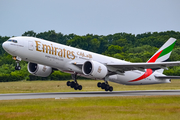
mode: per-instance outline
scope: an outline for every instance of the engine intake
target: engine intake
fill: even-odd
[[[106,74],[107,76],[108,71],[106,66],[105,65],[95,61],[86,61],[83,65],[82,70],[84,75],[91,75],[92,77],[100,79],[105,78]]]
[[[39,64],[29,62],[27,67],[28,67],[29,74],[30,73],[33,75],[43,77],[48,77],[52,72],[53,71],[51,67]]]

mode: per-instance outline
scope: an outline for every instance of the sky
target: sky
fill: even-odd
[[[44,32],[50,30],[54,30],[58,33],[60,32],[63,34],[69,34],[73,33],[79,35],[93,34],[102,35],[106,35],[118,33],[122,32],[134,34],[141,34],[147,32],[158,32],[171,30],[176,31],[180,31],[180,0],[0,0],[0,36],[21,36],[24,32],[32,30],[37,33]]]

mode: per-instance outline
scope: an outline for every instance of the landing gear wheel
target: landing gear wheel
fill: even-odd
[[[76,83],[74,87],[75,89],[76,90],[77,90],[79,85]]]
[[[109,88],[110,93],[111,92],[113,91],[113,87],[111,85]]]
[[[79,88],[74,87],[74,90],[77,90]]]
[[[18,70],[21,70],[21,68],[22,67],[18,66]]]
[[[78,88],[80,90],[82,90],[82,85],[79,85]]]
[[[101,89],[105,89],[106,84],[104,83],[101,84]]]
[[[70,86],[71,84],[71,82],[69,81],[67,81],[67,86]]]
[[[108,91],[110,89],[105,88],[105,91]]]
[[[105,84],[105,91],[108,91],[109,89],[109,85],[107,84]]]
[[[99,82],[97,84],[98,87],[101,87],[101,84],[103,83]]]
[[[72,87],[70,88],[74,88],[75,87],[75,83],[76,82],[72,81],[70,86]]]
[[[106,89],[109,90],[109,85],[106,84],[105,87],[105,91]]]
[[[21,67],[19,66],[15,66],[15,70],[21,70]]]

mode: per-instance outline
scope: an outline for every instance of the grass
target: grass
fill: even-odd
[[[20,81],[18,82],[1,82],[0,85],[0,93],[29,93],[46,92],[75,92],[75,90],[65,85],[67,81]],[[172,80],[172,83],[163,84],[145,85],[137,85],[131,86],[118,84],[110,82],[109,83],[114,89],[114,91],[119,91],[138,90],[176,90],[180,89],[180,80]],[[77,82],[83,86],[82,92],[83,91],[105,91],[97,87],[97,83],[100,82],[96,80],[80,80]],[[103,81],[99,81],[101,82],[103,82]]]
[[[172,119],[175,120],[179,120],[180,116],[180,96],[131,96],[127,97],[106,97],[84,98],[58,99],[45,99],[23,100],[10,100],[6,101],[4,100],[0,101],[0,120],[8,119],[10,120],[33,119],[40,120],[38,119],[61,120],[99,120],[115,120],[119,119],[138,120],[144,120],[142,119],[151,120],[157,120],[161,119],[166,120]]]
[[[161,119],[166,120],[172,119],[175,120],[179,120],[180,116],[180,96],[122,96],[120,97],[97,97],[77,98],[55,99],[39,99],[17,100],[0,100],[0,120],[23,120],[25,119],[30,120],[34,119],[39,120],[39,119],[48,120],[92,120],[116,120],[120,119],[137,120],[153,120],[157,120]],[[21,81],[19,82],[14,82],[0,83],[0,93],[24,93],[47,92],[74,92],[75,90],[70,88],[66,86],[66,81]],[[140,90],[173,90],[180,89],[180,80],[175,80],[170,84],[160,84],[152,85],[134,86],[130,86],[122,85],[114,83],[108,83],[113,86],[115,91]],[[79,84],[83,85],[83,91],[100,91],[102,90],[95,85],[100,81],[92,80],[78,80]]]

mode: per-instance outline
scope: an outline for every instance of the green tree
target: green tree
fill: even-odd
[[[117,45],[110,45],[106,51],[105,50],[105,55],[113,56],[113,55],[117,53],[121,53],[123,48]]]
[[[29,36],[36,37],[36,33],[32,30],[30,31],[28,31],[21,35],[24,36]]]

